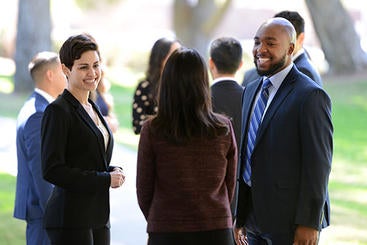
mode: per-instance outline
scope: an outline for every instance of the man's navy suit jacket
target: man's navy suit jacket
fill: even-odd
[[[24,104],[19,113],[17,121],[17,131],[16,140],[18,167],[17,178],[14,213],[14,217],[28,221],[42,219],[44,214],[46,204],[53,187],[50,183],[44,180],[42,175],[41,160],[41,123],[45,108],[48,106],[49,102],[41,95],[34,91]]]
[[[294,229],[296,225],[302,225],[312,227],[319,230],[329,224],[330,207],[328,193],[328,180],[331,167],[333,145],[332,140],[333,128],[331,118],[331,103],[330,99],[323,89],[293,66],[291,70],[282,83],[267,110],[262,122],[259,127],[253,152],[251,157],[252,163],[251,187],[247,186],[241,177],[237,211],[237,227],[244,226],[252,202],[253,210],[260,229],[264,232],[272,232],[287,231]],[[240,156],[241,174],[244,170],[246,141],[250,117],[256,94],[260,87],[260,79],[248,84],[244,90],[242,118],[242,134]]]

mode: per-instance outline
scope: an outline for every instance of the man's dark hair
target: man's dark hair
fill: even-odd
[[[215,40],[211,43],[210,50],[210,56],[214,63],[218,71],[219,72],[225,74],[225,73],[229,74],[233,74],[237,71],[242,60],[242,49],[241,45],[239,41],[233,38],[229,37],[223,37]]]
[[[296,31],[297,37],[302,33],[304,32],[305,22],[301,15],[298,12],[294,11],[282,11],[274,15],[274,17],[281,17],[286,19],[291,22],[294,27]]]

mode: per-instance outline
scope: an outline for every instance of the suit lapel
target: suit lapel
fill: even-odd
[[[98,134],[96,131],[97,135],[102,136],[102,138],[98,137],[99,140],[101,141],[104,152],[109,152],[110,147],[111,149],[112,139],[112,133],[110,130],[110,129],[96,105],[93,101],[89,100],[89,101],[92,105],[98,116],[101,122],[107,130],[109,135],[109,139],[106,150],[105,151],[104,139],[101,132],[100,131],[93,122],[93,125],[96,130],[97,128]]]
[[[262,122],[259,127],[254,148],[256,148],[257,143],[261,138],[263,135],[265,130],[269,125],[270,124],[272,119],[277,111],[282,105],[287,96],[291,93],[294,87],[295,77],[295,73],[294,66],[291,71],[289,73],[285,78],[282,83],[274,97],[265,114]]]
[[[261,79],[261,78],[257,80],[248,84],[244,90],[243,98],[242,123],[242,128],[241,130],[242,134],[241,149],[240,153],[245,152],[243,147],[246,147],[247,139],[247,133],[249,124],[249,120],[251,116],[251,109],[254,103],[257,91],[260,89]],[[241,154],[242,157],[245,154]]]
[[[88,114],[84,109],[77,99],[73,97],[73,95],[68,91],[66,90],[64,91],[65,97],[73,106],[75,108],[76,112],[82,120],[92,131],[96,136],[98,140],[98,144],[100,149],[100,151],[103,155],[103,158],[107,160],[104,163],[107,169],[107,161],[108,163],[111,156],[112,138],[112,134],[110,130],[102,116],[96,108],[96,106],[90,99],[89,101],[97,112],[98,116],[100,120],[107,129],[109,134],[109,140],[108,145],[106,150],[104,142],[104,139],[102,134]]]

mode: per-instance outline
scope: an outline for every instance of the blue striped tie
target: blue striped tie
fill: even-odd
[[[253,114],[252,114],[249,128],[248,132],[246,153],[245,164],[246,162],[245,169],[243,175],[244,180],[250,187],[251,185],[251,157],[255,142],[258,128],[262,120],[262,118],[267,102],[269,95],[268,87],[272,86],[270,79],[264,79],[261,91],[260,96],[255,106]]]

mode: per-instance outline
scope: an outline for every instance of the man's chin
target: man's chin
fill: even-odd
[[[268,71],[266,70],[257,69],[257,72],[259,76],[267,76],[268,75]]]

